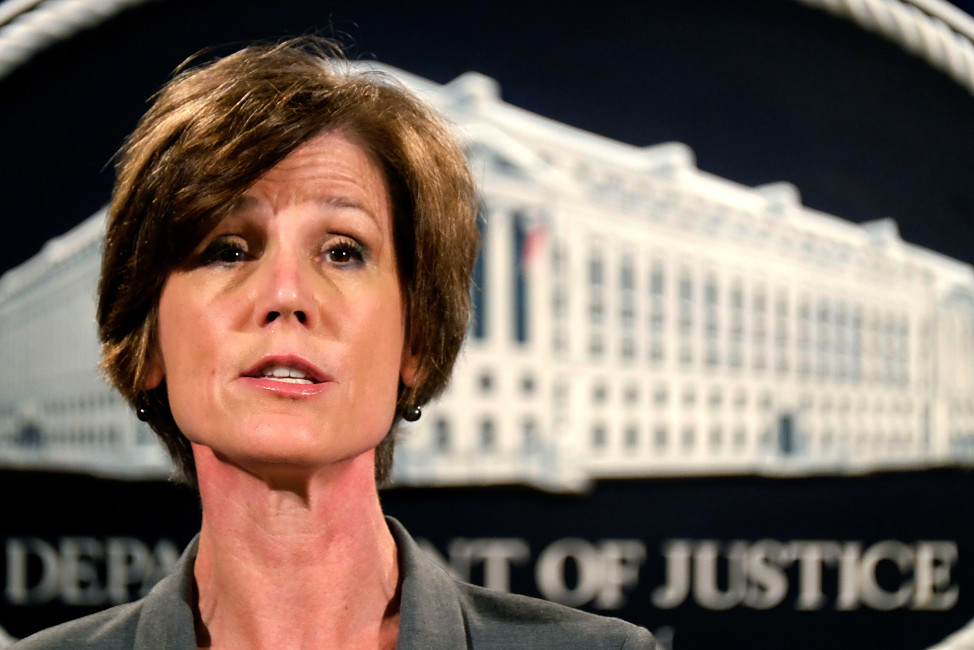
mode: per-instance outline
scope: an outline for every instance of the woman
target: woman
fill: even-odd
[[[272,46],[255,46],[177,76],[163,89],[120,153],[117,180],[107,227],[98,313],[107,376],[165,442],[183,479],[199,488],[203,509],[202,529],[175,569],[145,599],[32,636],[22,647],[169,648],[359,648],[562,647],[651,648],[649,632],[626,623],[455,582],[423,556],[401,525],[382,516],[376,486],[389,474],[397,420],[418,418],[419,408],[445,387],[463,337],[469,312],[468,289],[477,242],[475,191],[462,154],[441,122],[408,93],[385,78],[343,71],[328,46],[309,38]]]

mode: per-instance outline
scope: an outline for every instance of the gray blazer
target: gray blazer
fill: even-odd
[[[426,556],[398,521],[388,517],[389,526],[396,540],[403,575],[397,650],[518,649],[543,649],[654,650],[656,646],[648,630],[617,619],[597,616],[537,599],[496,592],[457,581]],[[183,554],[171,574],[158,583],[145,598],[45,630],[11,646],[11,650],[90,648],[101,650],[184,650],[197,648],[194,630],[194,568],[198,539],[194,539]]]

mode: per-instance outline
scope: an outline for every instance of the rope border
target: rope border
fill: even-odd
[[[58,41],[66,40],[83,30],[97,26],[124,10],[152,0],[27,0],[7,6],[0,5],[0,80]]]

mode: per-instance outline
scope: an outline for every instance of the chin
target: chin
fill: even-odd
[[[374,448],[382,439],[363,441],[359,444],[322,445],[320,440],[309,440],[303,437],[287,439],[277,438],[273,440],[263,439],[248,441],[237,439],[230,444],[222,444],[217,441],[193,440],[194,454],[197,459],[198,470],[206,468],[207,462],[200,463],[200,447],[205,448],[214,459],[222,464],[235,466],[253,474],[262,474],[267,471],[306,474],[314,473],[330,467],[345,467],[357,460],[367,461],[369,467],[374,467]]]

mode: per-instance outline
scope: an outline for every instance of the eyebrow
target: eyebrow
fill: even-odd
[[[242,195],[235,198],[230,204],[227,213],[231,213],[238,210],[250,208],[256,206],[259,202],[256,198],[244,195]]]
[[[355,209],[363,212],[375,219],[377,215],[373,215],[371,210],[362,203],[353,199],[343,196],[312,198],[312,202],[332,207],[347,208]],[[230,211],[252,208],[258,205],[261,201],[253,196],[242,195],[234,200],[230,207]]]
[[[316,204],[329,207],[351,209],[361,213],[365,216],[380,230],[382,229],[380,220],[378,214],[376,214],[363,203],[347,196],[337,196],[310,198],[309,200]],[[261,200],[252,196],[243,195],[234,200],[227,213],[232,213],[240,211],[245,211],[258,206],[261,202]]]

